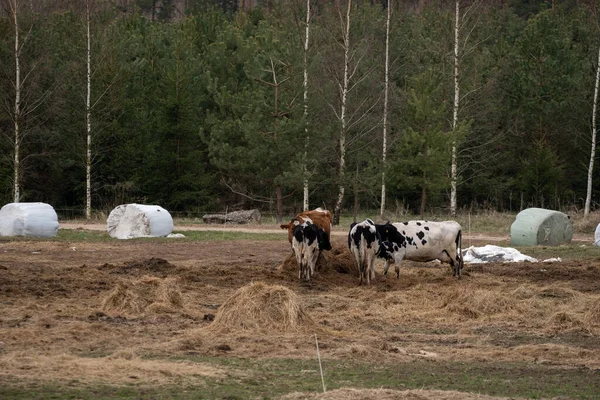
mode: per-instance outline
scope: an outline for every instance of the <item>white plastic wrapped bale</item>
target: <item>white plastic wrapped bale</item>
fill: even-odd
[[[107,229],[109,236],[120,239],[128,239],[142,237],[160,237],[167,236],[173,231],[173,221],[169,212],[160,206],[154,205],[126,204],[118,206],[111,211],[107,220]]]
[[[0,209],[0,236],[25,236],[48,237],[53,237],[57,235],[59,225],[57,215],[53,207],[48,204],[39,202],[33,202],[29,203],[11,203],[7,204]]]

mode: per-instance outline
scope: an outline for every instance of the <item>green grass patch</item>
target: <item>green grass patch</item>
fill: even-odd
[[[377,364],[344,360],[326,360],[323,365],[327,390],[347,387],[371,389],[382,388],[401,390],[420,389],[454,390],[495,396],[537,398],[549,398],[561,396],[572,399],[597,399],[600,392],[600,372],[586,369],[561,369],[526,363],[481,363],[434,361],[419,361],[397,364]],[[272,399],[291,392],[320,392],[322,387],[317,360],[277,359],[266,360],[194,357],[187,360],[207,363],[228,368],[233,374],[225,379],[207,379],[203,386],[178,385],[162,386],[147,386],[142,382],[123,387],[82,384],[75,382],[62,382],[54,385],[26,384],[13,380],[0,386],[0,398],[22,399],[123,398],[217,399]],[[243,371],[242,375],[234,372]]]
[[[600,247],[594,246],[590,244],[587,245],[575,244],[570,245],[552,246],[530,246],[516,247],[522,253],[540,260],[552,258],[560,258],[563,260],[583,260],[596,259],[600,257]]]
[[[245,232],[223,231],[214,230],[216,231],[175,231],[172,233],[179,233],[184,235],[186,239],[193,240],[207,241],[212,240],[263,240],[267,241],[274,240],[282,240],[287,239],[287,237],[282,229],[281,233],[255,233]],[[158,238],[164,240],[178,240],[180,239]]]
[[[33,242],[37,241],[42,242],[54,241],[61,242],[75,242],[79,241],[100,242],[104,242],[118,240],[110,237],[107,232],[103,231],[83,230],[59,229],[57,235],[54,237],[43,237],[21,236],[6,236],[0,237],[0,243],[5,242]]]
[[[282,229],[281,233],[264,233],[221,231],[216,230],[214,231],[174,231],[173,234],[178,233],[183,234],[186,238],[170,238],[162,237],[142,238],[126,239],[129,241],[149,241],[174,242],[184,240],[206,241],[223,240],[262,240],[266,241],[275,240],[282,240],[286,239],[285,233]],[[5,242],[35,241],[82,242],[101,242],[120,241],[124,240],[110,237],[107,232],[103,231],[85,230],[59,229],[58,233],[56,237],[26,237],[20,236],[4,237],[0,237],[0,243]]]

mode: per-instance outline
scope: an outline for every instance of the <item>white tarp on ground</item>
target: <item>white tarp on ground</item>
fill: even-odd
[[[506,248],[493,245],[487,245],[482,247],[476,247],[472,246],[463,250],[463,259],[465,263],[477,263],[500,262],[522,262],[526,261],[531,262],[538,262],[538,259],[525,255],[513,248]],[[559,257],[550,259],[543,260],[543,262],[554,262],[561,261]]]
[[[107,229],[109,236],[120,239],[128,239],[142,237],[160,237],[170,235],[173,229],[173,220],[169,212],[160,206],[154,205],[144,205],[132,203],[118,206],[111,211],[107,220]]]
[[[53,237],[57,235],[59,225],[57,215],[53,207],[48,204],[39,202],[33,203],[11,203],[7,204],[0,209],[0,236],[24,236]]]

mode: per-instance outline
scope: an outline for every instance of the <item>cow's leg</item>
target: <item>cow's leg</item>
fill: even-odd
[[[371,280],[375,281],[375,270],[374,268],[376,256],[374,256],[376,255],[371,253],[369,256],[369,266],[370,276]]]
[[[367,261],[363,259],[361,262],[360,267],[360,284],[365,284],[369,285],[370,284],[369,275],[368,265]]]
[[[455,278],[460,279],[460,272],[461,268],[460,261],[457,254],[453,251],[444,250],[441,254],[446,257],[440,257],[440,261],[447,262],[449,263],[452,269],[453,275]]]
[[[395,273],[396,271],[397,279],[399,279],[400,268],[400,264],[402,263],[404,256],[405,255],[404,252],[396,252],[394,255]]]
[[[312,250],[312,252],[309,265],[309,272],[311,277],[315,276],[316,268],[316,264],[321,254],[321,253],[317,246],[315,246]]]
[[[385,262],[384,273],[384,275],[387,275],[389,267],[389,262],[387,259]]]

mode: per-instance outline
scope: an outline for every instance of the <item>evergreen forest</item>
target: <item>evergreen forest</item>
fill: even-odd
[[[123,203],[158,204],[178,216],[197,216],[209,212],[255,208],[280,217],[303,210],[305,182],[310,208],[322,207],[348,214],[361,210],[380,210],[385,179],[385,213],[449,213],[454,155],[457,210],[517,211],[530,206],[572,211],[584,209],[596,130],[595,91],[600,45],[600,1],[561,0],[447,1],[435,0],[334,0],[235,1],[227,0],[0,0],[0,199],[3,205],[14,201],[50,203],[61,216],[84,216],[88,198],[92,212],[106,212]],[[592,170],[591,208],[596,210],[600,201],[600,171]]]

